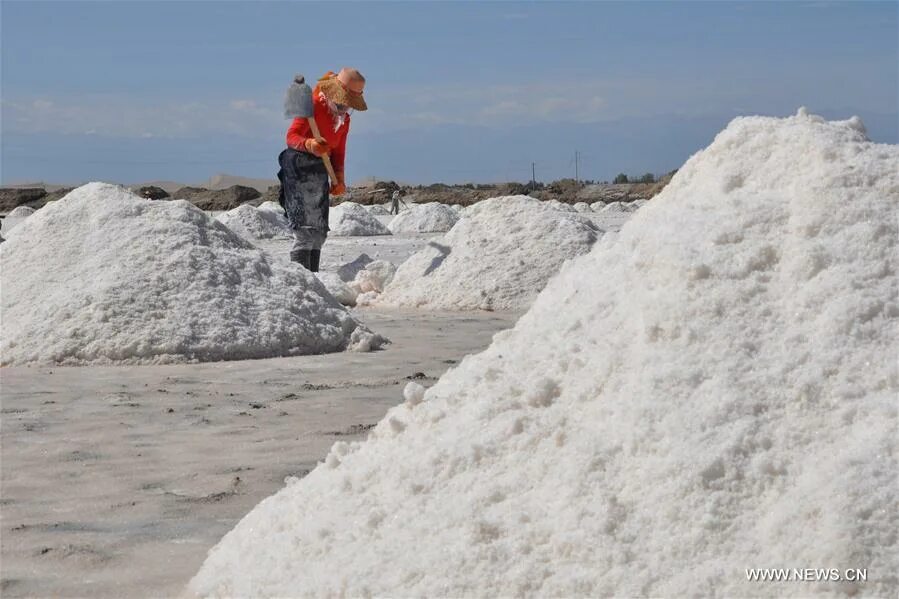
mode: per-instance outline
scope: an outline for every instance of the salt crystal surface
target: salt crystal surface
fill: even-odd
[[[897,371],[896,211],[899,206],[899,147],[870,143],[857,122],[830,122],[803,112],[791,118],[739,117],[681,168],[669,185],[616,234],[603,237],[591,253],[568,262],[513,329],[496,335],[490,349],[465,359],[422,395],[412,387],[363,442],[335,444],[323,465],[260,504],[214,547],[189,588],[200,595],[231,596],[752,596],[895,595],[899,579],[899,486],[896,479]],[[757,567],[868,568],[865,583],[750,583],[744,570]]]
[[[28,206],[18,206],[7,214],[6,218],[24,218],[30,216],[36,212],[35,209]]]

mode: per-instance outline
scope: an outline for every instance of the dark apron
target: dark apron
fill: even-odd
[[[322,159],[305,152],[301,152],[288,148],[281,152],[279,159],[280,168],[278,175],[281,185],[279,202],[284,210],[290,226],[294,230],[304,227],[310,227],[324,234],[328,233],[329,195],[329,178]]]

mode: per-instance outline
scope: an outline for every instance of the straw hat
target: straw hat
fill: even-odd
[[[337,75],[330,71],[318,81],[318,87],[325,96],[334,103],[346,105],[355,110],[360,111],[367,111],[367,105],[364,99],[363,94],[365,79],[357,69],[343,67]]]

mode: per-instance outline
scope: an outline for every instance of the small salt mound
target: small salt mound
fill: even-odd
[[[267,201],[260,204],[256,209],[260,210],[273,212],[282,216],[286,223],[286,218],[283,207],[277,202],[273,201]]]
[[[636,200],[631,203],[634,208],[638,209],[642,207],[647,204],[649,200],[643,199],[638,199],[640,200]]]
[[[388,225],[389,229],[395,234],[408,233],[442,232],[450,230],[459,219],[459,214],[449,206],[436,202],[421,204],[414,204],[407,210],[402,212],[393,218]]]
[[[634,212],[638,207],[631,203],[627,203],[616,201],[604,205],[604,206],[597,211],[601,213],[618,212],[627,213]]]
[[[348,284],[359,293],[381,293],[392,280],[398,268],[389,261],[380,260],[376,260],[369,263],[355,275],[354,279]]]
[[[25,221],[24,220],[34,214],[36,210],[27,206],[18,206],[9,213],[2,221],[2,231],[3,235],[8,237],[12,231]]]
[[[592,209],[589,203],[583,202],[578,202],[573,205],[574,210],[580,213],[592,212]]]
[[[599,235],[594,224],[586,218],[554,209],[544,202],[525,196],[508,196],[482,201],[467,209],[467,213],[443,239],[431,242],[401,265],[392,281],[378,301],[386,305],[425,306],[435,309],[462,310],[511,310],[526,308],[566,259],[588,252]]]
[[[383,205],[379,204],[369,205],[363,206],[371,215],[376,216],[389,216],[390,214],[388,208]]]
[[[329,219],[330,235],[337,236],[361,236],[388,235],[392,232],[374,217],[371,212],[361,205],[353,202],[344,202],[337,206],[330,208]]]
[[[345,282],[353,281],[357,273],[365,268],[369,263],[373,262],[373,259],[365,253],[361,254],[355,259],[338,267],[337,272],[340,279]]]
[[[18,206],[7,214],[6,218],[25,218],[35,213],[36,211],[35,209],[28,206]]]
[[[554,199],[544,202],[549,206],[554,209],[567,212],[574,212],[577,210],[572,206]]]
[[[346,306],[355,306],[359,292],[342,280],[337,273],[319,272],[315,274],[324,285],[330,294],[342,304]]]
[[[3,365],[43,362],[70,364],[231,360],[329,352],[368,347],[381,341],[357,323],[312,274],[289,263],[282,265],[186,201],[148,202],[120,187],[102,183],[92,183],[76,189],[65,198],[40,210],[20,226],[21,233],[0,246],[0,270],[3,274],[2,309],[3,321],[1,345]]]
[[[450,206],[450,207],[458,213],[461,213],[463,209],[463,206],[460,204],[454,204]]]
[[[216,219],[245,239],[252,241],[263,239],[282,238],[290,237],[291,233],[286,219],[283,214],[269,209],[258,209],[248,204],[242,204],[236,208],[218,215]]]
[[[898,314],[895,267],[899,178],[899,147],[871,143],[849,122],[827,122],[802,114],[794,118],[736,118],[707,149],[693,156],[661,193],[613,239],[605,237],[589,255],[570,261],[512,330],[498,334],[489,350],[464,360],[427,391],[409,386],[405,404],[392,409],[363,443],[336,443],[322,466],[256,506],[212,551],[190,588],[199,594],[221,596],[544,596],[849,596],[894,597],[899,583],[896,372]],[[746,569],[759,568],[867,568],[867,582],[749,582]]]

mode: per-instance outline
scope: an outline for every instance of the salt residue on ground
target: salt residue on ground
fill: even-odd
[[[450,230],[459,219],[459,214],[449,206],[436,202],[431,202],[422,204],[413,204],[406,210],[397,215],[389,222],[388,227],[394,234],[409,233],[442,232]]]
[[[322,466],[258,505],[211,553],[190,588],[203,595],[612,596],[895,595],[899,579],[896,392],[897,296],[895,272],[899,147],[869,143],[858,120],[829,123],[801,112],[793,118],[739,117],[677,172],[671,183],[614,238],[607,235],[589,255],[568,262],[513,330],[497,334],[489,350],[464,360],[427,391],[409,388],[405,404],[392,409],[363,443],[336,443]],[[744,572],[755,567],[867,568],[868,582],[751,583]]]
[[[282,211],[278,212],[272,209],[257,208],[248,204],[242,204],[236,208],[218,215],[216,219],[245,239],[252,241],[260,239],[270,239],[280,237],[292,237],[287,220]]]
[[[330,235],[339,236],[357,236],[388,235],[392,232],[380,222],[371,212],[361,205],[353,202],[345,202],[330,208],[329,219]]]
[[[349,348],[365,349],[381,342],[348,314],[313,275],[297,266],[277,262],[186,201],[147,201],[120,187],[102,183],[90,183],[27,218],[14,238],[0,245],[0,267],[3,273],[1,363],[53,362],[66,364],[229,360],[340,351]]]
[[[482,201],[466,209],[465,215],[442,240],[433,241],[401,265],[392,281],[378,300],[379,304],[454,310],[512,310],[526,308],[564,261],[589,251],[598,237],[597,229],[590,220],[573,213],[556,210],[544,202],[525,196],[507,196]]]

